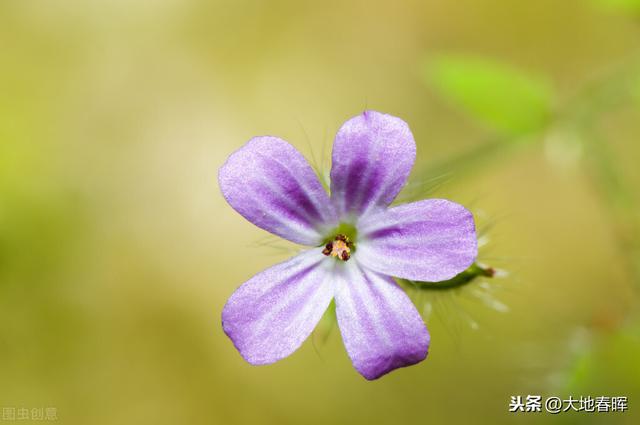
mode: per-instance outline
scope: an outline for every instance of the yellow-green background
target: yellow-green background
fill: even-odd
[[[0,407],[56,407],[59,424],[304,424],[635,423],[640,418],[638,344],[618,331],[629,325],[637,301],[624,250],[619,247],[610,207],[588,168],[588,151],[561,161],[545,141],[492,158],[472,170],[460,166],[435,193],[472,207],[482,223],[493,223],[480,259],[509,273],[506,277],[485,281],[508,312],[500,312],[464,290],[448,294],[412,294],[420,308],[437,300],[434,313],[425,317],[432,334],[431,354],[423,363],[368,383],[352,369],[336,328],[323,343],[319,332],[291,357],[271,366],[253,367],[244,362],[220,328],[220,312],[228,296],[247,278],[290,254],[263,244],[266,233],[246,222],[225,203],[217,187],[216,172],[227,156],[255,135],[276,134],[297,146],[308,158],[329,151],[335,131],[348,118],[369,108],[397,115],[409,123],[418,144],[416,174],[433,164],[475,149],[492,134],[425,84],[422,63],[437,54],[460,54],[491,58],[549,79],[559,105],[600,74],[625,61],[640,48],[640,20],[631,8],[602,8],[595,1],[565,0],[354,1],[0,0]],[[600,132],[613,154],[614,167],[636,194],[640,185],[638,134],[640,106],[626,105],[602,116]],[[561,415],[507,413],[511,394],[629,396],[629,413]],[[592,359],[581,386],[570,386],[583,355]]]

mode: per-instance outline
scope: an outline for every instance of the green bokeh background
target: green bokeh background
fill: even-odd
[[[618,209],[607,184],[592,167],[600,158],[570,131],[546,128],[513,149],[501,149],[484,157],[483,144],[510,138],[479,121],[431,84],[424,67],[442,55],[466,55],[507,64],[527,74],[543,76],[553,93],[550,115],[612,70],[628,70],[640,47],[640,22],[634,2],[567,0],[354,1],[144,0],[79,1],[1,0],[0,5],[0,407],[56,407],[59,424],[299,424],[638,423],[640,386],[637,298],[628,247],[620,245],[620,235],[632,235],[640,185],[639,102],[604,107],[594,124],[617,177],[623,180],[631,199]],[[220,312],[231,292],[252,275],[292,254],[264,243],[267,234],[244,220],[225,203],[217,188],[216,173],[227,156],[255,135],[271,134],[285,138],[325,169],[333,137],[342,122],[368,108],[391,113],[409,122],[419,148],[413,183],[438,164],[448,164],[436,190],[417,195],[445,197],[470,206],[486,232],[480,260],[503,271],[505,275],[473,284],[488,286],[492,299],[484,303],[473,285],[447,293],[411,292],[433,335],[430,356],[423,364],[396,371],[375,382],[367,382],[352,369],[337,330],[323,327],[291,357],[271,366],[253,367],[244,362],[220,328]],[[628,413],[558,415],[508,413],[510,395],[629,396]]]

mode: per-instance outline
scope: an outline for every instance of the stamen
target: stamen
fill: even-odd
[[[347,261],[350,259],[353,246],[352,242],[350,241],[348,237],[342,234],[338,234],[333,240],[335,241],[327,243],[325,247],[322,252],[326,256],[330,256],[339,259],[343,261]]]

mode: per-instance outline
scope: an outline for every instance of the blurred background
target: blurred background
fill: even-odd
[[[581,423],[631,424],[640,421],[640,316],[638,312],[640,222],[638,218],[640,101],[640,2],[633,0],[566,0],[354,1],[148,0],[74,1],[4,0],[0,2],[0,407],[8,409],[54,408],[59,424],[214,424]],[[225,301],[240,284],[259,271],[292,255],[292,246],[274,246],[268,234],[245,221],[226,204],[219,192],[215,175],[227,156],[255,135],[271,134],[289,141],[326,172],[333,138],[341,123],[368,108],[390,113],[408,121],[418,144],[418,160],[403,200],[442,196],[471,207],[482,233],[479,261],[498,270],[497,276],[477,278],[452,290],[408,289],[433,335],[428,360],[368,383],[353,369],[330,317],[324,319],[311,339],[287,359],[271,366],[253,367],[245,363],[221,329],[220,314]],[[629,411],[602,413],[509,413],[510,396],[628,396]]]

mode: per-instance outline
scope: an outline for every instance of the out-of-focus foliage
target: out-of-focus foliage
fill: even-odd
[[[51,276],[51,272],[59,267],[64,258],[68,253],[69,244],[82,227],[82,208],[80,200],[75,198],[61,183],[52,181],[52,167],[43,150],[38,150],[26,140],[7,138],[0,134],[0,285],[11,283],[18,285],[27,285],[31,283],[43,283],[42,276]]]
[[[0,408],[57,407],[60,425],[185,424],[193,425],[380,424],[556,423],[557,415],[515,416],[507,411],[511,394],[552,394],[554,376],[570,374],[567,337],[588,326],[594,311],[608,310],[623,318],[638,304],[626,266],[630,250],[621,248],[615,228],[631,239],[627,217],[640,188],[637,108],[630,107],[626,79],[611,76],[634,73],[628,65],[637,53],[640,25],[624,13],[605,13],[588,0],[483,0],[386,2],[219,0],[4,0],[0,6]],[[309,158],[330,158],[332,138],[342,122],[368,108],[393,114],[408,122],[417,144],[417,164],[398,202],[443,196],[471,208],[482,239],[479,261],[509,273],[494,278],[466,273],[453,289],[409,291],[432,336],[429,359],[369,383],[353,370],[330,309],[314,334],[295,354],[271,366],[253,367],[244,361],[222,330],[219,314],[228,298],[244,280],[299,251],[298,246],[273,247],[267,234],[249,223],[226,204],[216,185],[216,172],[230,154],[253,136],[271,133],[291,142]],[[582,350],[590,395],[625,395],[638,400],[636,350],[611,327]],[[540,147],[554,145],[551,154],[576,159],[552,162]],[[615,417],[636,425],[640,409]],[[468,56],[432,56],[437,52],[468,52]],[[425,55],[434,58],[416,75]],[[511,143],[525,138],[541,144]],[[612,416],[592,416],[607,423]]]
[[[617,11],[621,11],[635,13],[640,13],[640,0],[592,0],[596,5],[605,9]]]
[[[542,78],[528,74],[511,66],[485,58],[461,56],[440,56],[426,62],[424,68],[425,81],[434,87],[443,97],[464,109],[481,122],[499,131],[511,134],[522,134],[542,129],[552,113],[553,97],[550,85]]]
[[[591,394],[606,393],[618,395],[637,394],[640,390],[640,368],[637,363],[640,358],[640,327],[637,322],[612,332],[600,332],[595,334],[593,338],[585,342],[585,346],[577,353],[569,374],[564,390],[569,394]]]
[[[638,75],[635,79],[632,89],[632,95],[637,105],[640,106],[640,75]]]

